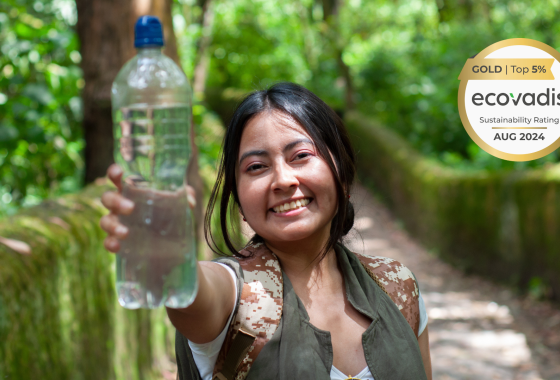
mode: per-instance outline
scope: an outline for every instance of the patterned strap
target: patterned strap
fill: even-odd
[[[226,362],[231,359],[227,358],[231,347],[239,334],[240,329],[250,332],[256,337],[246,352],[238,361],[234,377],[223,377],[227,380],[243,380],[247,375],[249,370],[263,347],[272,337],[279,325],[282,313],[283,301],[283,285],[281,268],[277,258],[264,244],[260,244],[250,245],[240,252],[240,253],[248,258],[238,260],[243,271],[244,281],[237,313],[230,327],[214,368],[214,376],[223,376]]]
[[[417,337],[418,335],[420,319],[419,306],[419,292],[415,278],[412,272],[406,267],[398,261],[388,258],[376,256],[369,256],[355,253],[370,276],[393,301],[407,321]]]
[[[256,336],[248,332],[243,329],[239,329],[226,356],[225,360],[220,372],[215,374],[212,379],[215,380],[232,380],[235,376],[236,371],[239,365],[246,355],[256,338]]]
[[[381,289],[382,291],[388,295],[389,295],[387,291],[384,286],[379,279],[369,267],[363,262],[361,262],[362,266],[365,270],[368,275],[372,278]]]

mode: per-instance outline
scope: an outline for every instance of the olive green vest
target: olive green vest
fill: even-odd
[[[339,245],[335,250],[340,268],[344,277],[347,298],[354,308],[371,319],[372,323],[361,336],[366,361],[375,380],[419,380],[427,379],[415,333],[399,309],[391,299],[372,279],[364,269],[355,255]],[[323,380],[330,380],[330,374],[333,358],[330,332],[318,329],[309,322],[309,317],[302,302],[296,294],[287,276],[283,274],[283,307],[281,320],[275,333],[261,350],[246,376],[246,380],[263,380],[267,379],[288,380],[301,378]],[[176,336],[176,352],[180,380],[201,380],[186,338],[177,331]],[[243,271],[235,258],[222,258],[215,260],[228,265],[236,272],[238,280],[238,300],[241,299],[241,291],[243,287]]]

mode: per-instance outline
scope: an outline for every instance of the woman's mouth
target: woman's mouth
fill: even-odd
[[[287,202],[284,204],[277,206],[271,209],[276,213],[281,213],[295,210],[305,206],[309,204],[312,200],[312,198],[305,198],[295,201]]]

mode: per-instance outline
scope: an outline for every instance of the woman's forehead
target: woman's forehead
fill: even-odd
[[[311,140],[311,138],[305,129],[291,116],[280,112],[263,112],[253,118],[248,122],[243,131],[240,144],[241,150],[245,146],[249,145],[266,143],[268,145],[280,144],[292,138],[306,138]]]

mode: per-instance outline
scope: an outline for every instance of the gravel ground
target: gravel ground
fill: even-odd
[[[404,231],[401,223],[393,217],[387,208],[362,187],[357,186],[352,196],[356,211],[355,228],[347,244],[349,248],[371,255],[390,257],[400,261],[411,269],[418,279],[429,317],[428,323],[433,371],[433,378],[438,380],[457,379],[560,380],[560,305],[547,303],[516,295],[512,289],[496,284],[477,276],[467,276],[432,255]]]

